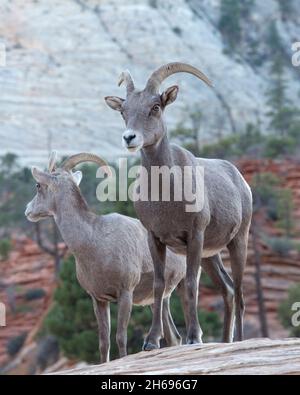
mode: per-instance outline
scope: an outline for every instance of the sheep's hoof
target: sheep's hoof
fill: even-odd
[[[150,342],[145,342],[143,345],[143,351],[151,351],[155,349],[159,349],[159,346]]]
[[[197,337],[193,337],[191,338],[187,338],[186,340],[186,344],[190,345],[195,344],[201,344],[203,343],[201,338]]]
[[[190,339],[188,340],[187,341],[188,346],[189,345],[195,344],[199,344],[203,343],[194,339]]]

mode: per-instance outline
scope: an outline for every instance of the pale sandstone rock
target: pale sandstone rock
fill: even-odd
[[[38,0],[13,0],[9,2],[0,0],[0,43],[5,42],[7,49],[7,67],[0,67],[1,104],[0,109],[0,154],[11,151],[20,155],[24,164],[45,164],[49,149],[58,149],[60,153],[65,155],[84,150],[95,151],[110,159],[126,155],[121,146],[120,137],[124,126],[121,118],[106,107],[103,97],[110,94],[124,95],[124,89],[119,89],[116,85],[119,73],[125,68],[130,68],[139,88],[143,86],[150,72],[160,64],[171,61],[185,61],[200,67],[214,82],[216,88],[226,100],[231,109],[238,131],[243,130],[246,123],[261,120],[262,130],[266,124],[266,94],[269,65],[267,61],[260,67],[255,67],[249,63],[250,40],[254,41],[260,56],[270,59],[270,51],[266,43],[266,35],[269,22],[273,19],[278,20],[278,28],[288,60],[291,55],[291,43],[300,37],[300,14],[295,12],[289,21],[281,21],[277,0],[257,1],[250,20],[243,22],[244,40],[240,56],[224,54],[224,43],[217,27],[220,0],[176,0],[156,0],[157,7],[151,7],[149,0],[66,0],[62,1]],[[200,132],[202,141],[207,141],[222,133],[229,133],[230,127],[227,114],[214,93],[197,79],[187,75],[175,75],[164,86],[174,83],[181,85],[177,102],[167,112],[167,120],[170,130],[181,120],[186,120],[187,109],[199,109],[204,113]],[[289,97],[296,102],[300,86],[299,71],[287,64],[284,75],[290,83]]]
[[[173,374],[182,375],[190,374],[203,375],[235,375],[300,374],[300,339],[285,339],[281,340],[259,339],[251,339],[246,341],[229,344],[223,343],[214,343],[199,345],[190,345],[180,346],[162,349],[150,352],[143,352],[104,364],[52,373],[52,374],[69,375],[99,375],[112,374],[139,375],[143,374],[156,375],[169,375]]]

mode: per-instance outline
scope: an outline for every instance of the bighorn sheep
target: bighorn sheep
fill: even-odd
[[[236,317],[236,338],[241,341],[243,334],[243,321],[244,305],[242,287],[243,274],[246,261],[248,236],[252,212],[252,198],[250,188],[235,166],[224,160],[196,158],[188,151],[174,144],[169,143],[163,113],[166,106],[176,100],[179,86],[171,86],[160,95],[159,90],[160,84],[168,77],[175,73],[186,72],[194,75],[210,85],[208,78],[195,67],[181,63],[169,63],[158,68],[149,78],[143,91],[136,90],[130,73],[126,71],[121,74],[119,84],[125,82],[127,90],[126,99],[113,96],[105,97],[106,102],[111,108],[120,112],[127,126],[122,138],[123,145],[130,151],[141,151],[141,163],[150,175],[152,166],[171,168],[175,165],[182,169],[186,166],[190,167],[193,173],[191,179],[193,186],[198,180],[195,175],[197,166],[204,167],[204,200],[202,209],[198,212],[187,212],[185,208],[188,201],[163,201],[160,196],[159,201],[149,201],[138,200],[135,204],[136,214],[148,231],[148,241],[155,268],[153,321],[150,331],[145,340],[144,351],[159,347],[159,340],[162,334],[162,300],[165,288],[165,255],[167,246],[177,253],[187,255],[186,288],[187,313],[188,319],[187,343],[200,343],[202,334],[197,315],[197,291],[201,260],[222,291],[225,302],[224,333],[224,341],[231,341],[233,336],[233,322]],[[222,268],[220,252],[224,247],[228,248],[231,260],[235,306],[234,310],[232,300],[232,283],[229,276]],[[147,184],[150,192],[152,185],[142,171],[139,182]],[[171,178],[171,189],[175,187]]]
[[[81,171],[72,172],[73,168],[80,163],[87,161],[94,162],[101,166],[106,166],[105,162],[96,155],[82,153],[69,157],[60,168],[55,168],[55,155],[51,154],[47,173],[32,167],[32,174],[37,183],[37,193],[33,199],[27,206],[25,214],[30,221],[36,222],[49,216],[53,216],[63,238],[76,260],[76,270],[78,281],[92,298],[94,309],[98,324],[100,357],[102,363],[109,360],[110,336],[110,325],[109,302],[118,302],[118,311],[116,341],[118,345],[120,357],[126,355],[127,335],[127,327],[131,312],[132,304],[139,305],[151,305],[153,301],[153,280],[154,274],[153,265],[147,242],[147,231],[138,220],[117,214],[97,215],[90,211],[78,187],[82,177]],[[181,338],[173,322],[169,308],[169,297],[173,290],[184,277],[186,268],[185,258],[167,250],[166,277],[166,291],[163,303],[163,318],[164,334],[167,345],[176,345],[181,343]]]

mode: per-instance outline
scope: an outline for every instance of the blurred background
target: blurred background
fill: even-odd
[[[292,326],[292,304],[300,301],[300,69],[292,64],[292,44],[300,40],[300,8],[296,0],[93,0],[10,0],[0,0],[0,44],[6,48],[6,64],[0,67],[0,301],[6,305],[6,327],[0,327],[0,367],[2,374],[33,374],[98,361],[97,330],[90,299],[77,283],[73,259],[67,251],[53,222],[49,220],[33,225],[24,218],[25,205],[34,196],[35,186],[29,168],[35,164],[45,167],[50,150],[57,149],[61,157],[88,150],[103,156],[114,165],[119,157],[127,156],[121,147],[122,119],[105,106],[103,97],[107,95],[124,96],[125,90],[117,87],[118,76],[123,69],[129,68],[138,87],[143,87],[149,74],[159,65],[172,61],[183,61],[200,68],[214,83],[214,89],[209,89],[195,78],[184,74],[177,74],[167,80],[163,87],[176,83],[180,86],[178,100],[165,111],[170,138],[200,156],[225,158],[235,163],[251,185],[254,196],[254,215],[250,237],[249,254],[244,283],[246,303],[245,333],[247,338],[300,336],[300,326]],[[205,341],[220,341],[223,315],[222,299],[204,274],[200,284],[200,317]],[[118,212],[134,216],[133,206],[128,202],[98,203],[95,194],[97,181],[95,167],[84,165],[81,189],[91,207],[98,213]],[[128,334],[130,353],[139,351],[145,334],[151,321],[150,309],[134,308]],[[175,322],[184,334],[183,314],[175,294],[171,303]],[[116,306],[112,308],[112,358],[117,356],[114,339]],[[228,266],[228,257],[224,251],[224,260]]]

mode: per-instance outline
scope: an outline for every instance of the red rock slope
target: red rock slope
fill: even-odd
[[[50,303],[55,285],[54,276],[54,266],[51,258],[47,255],[41,252],[37,245],[32,241],[26,238],[23,238],[15,242],[14,250],[7,261],[0,261],[0,301],[5,303],[7,311],[6,323],[6,327],[0,327],[0,367],[8,361],[7,346],[9,340],[23,333],[33,334],[35,328],[38,328],[44,313],[47,309]],[[27,291],[33,289],[43,289],[45,293],[43,297],[30,301],[25,300],[25,295]],[[26,340],[26,344],[31,341],[30,335]]]
[[[278,305],[282,300],[286,298],[288,289],[295,283],[300,283],[300,257],[299,253],[293,252],[287,257],[282,257],[277,255],[268,248],[263,242],[263,240],[259,240],[262,265],[261,264],[262,282],[266,306],[269,329],[269,336],[273,338],[277,338],[288,335],[288,332],[282,328],[277,316],[277,311]],[[268,172],[273,173],[280,178],[282,187],[291,189],[292,193],[294,210],[293,215],[296,237],[300,238],[300,161],[293,161],[289,160],[283,161],[259,160],[246,160],[239,162],[238,166],[240,170],[250,184],[255,173],[262,172]],[[254,276],[255,271],[254,260],[254,256],[251,236],[250,238],[247,266],[245,272],[244,285],[246,305],[245,326],[247,337],[261,336],[258,318],[258,309]],[[222,308],[222,300],[215,291],[204,288],[200,302],[202,306],[207,307],[213,310],[216,306]],[[274,236],[280,236],[280,230],[271,223],[265,223],[264,228],[265,233]],[[226,266],[230,267],[227,251],[223,255]]]

